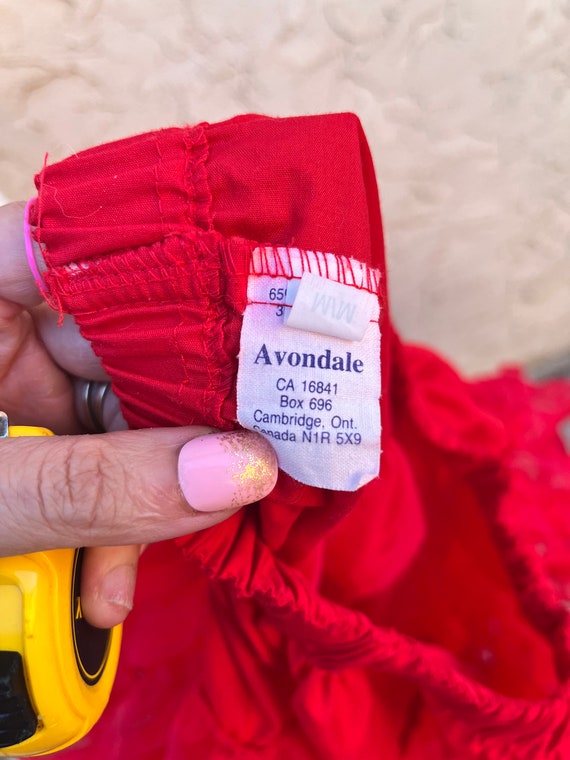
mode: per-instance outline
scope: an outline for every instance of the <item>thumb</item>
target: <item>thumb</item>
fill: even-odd
[[[4,438],[0,443],[2,474],[0,481],[0,557],[54,548],[148,543],[198,531],[221,522],[238,508],[261,498],[273,489],[277,476],[277,460],[271,447],[260,435],[245,431],[212,434],[208,428],[171,428],[108,433],[101,435],[54,437]]]

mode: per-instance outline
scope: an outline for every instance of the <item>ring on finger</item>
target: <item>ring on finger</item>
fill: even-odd
[[[102,433],[106,430],[103,420],[103,405],[111,386],[109,382],[104,382],[88,380],[80,380],[77,384],[77,388],[78,406],[77,410],[80,421],[89,432],[96,433]]]

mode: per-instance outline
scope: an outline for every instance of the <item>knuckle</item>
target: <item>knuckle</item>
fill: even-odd
[[[39,469],[38,488],[38,501],[40,510],[47,524],[59,527],[71,532],[90,532],[113,523],[117,510],[117,494],[120,490],[120,482],[121,470],[117,460],[112,457],[106,444],[95,437],[67,438],[58,457],[52,458],[44,457]]]

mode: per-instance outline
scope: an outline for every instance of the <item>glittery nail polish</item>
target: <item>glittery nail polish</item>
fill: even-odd
[[[269,443],[259,435],[246,431],[236,431],[214,434],[193,439],[184,445],[180,453],[178,465],[178,473],[180,488],[190,506],[197,511],[208,512],[240,507],[258,500],[268,494],[274,487],[277,477],[278,468],[275,454]]]

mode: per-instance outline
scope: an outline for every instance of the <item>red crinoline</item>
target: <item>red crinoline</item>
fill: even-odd
[[[44,277],[52,306],[74,316],[108,372],[132,427],[201,423],[229,429],[236,426],[236,369],[251,250],[256,244],[290,246],[351,256],[381,270],[382,459],[380,476],[353,494],[305,487],[283,473],[273,494],[211,530],[150,548],[142,561],[135,608],[126,624],[121,666],[108,710],[91,734],[64,755],[70,758],[244,760],[437,760],[570,758],[567,732],[569,656],[567,601],[570,597],[570,466],[556,427],[570,411],[570,386],[562,382],[532,388],[514,372],[476,384],[465,384],[447,364],[426,350],[402,345],[389,322],[380,213],[372,161],[359,121],[350,114],[288,119],[244,117],[219,124],[160,131],[95,148],[43,169],[37,178],[38,195],[31,216],[48,268]]]

